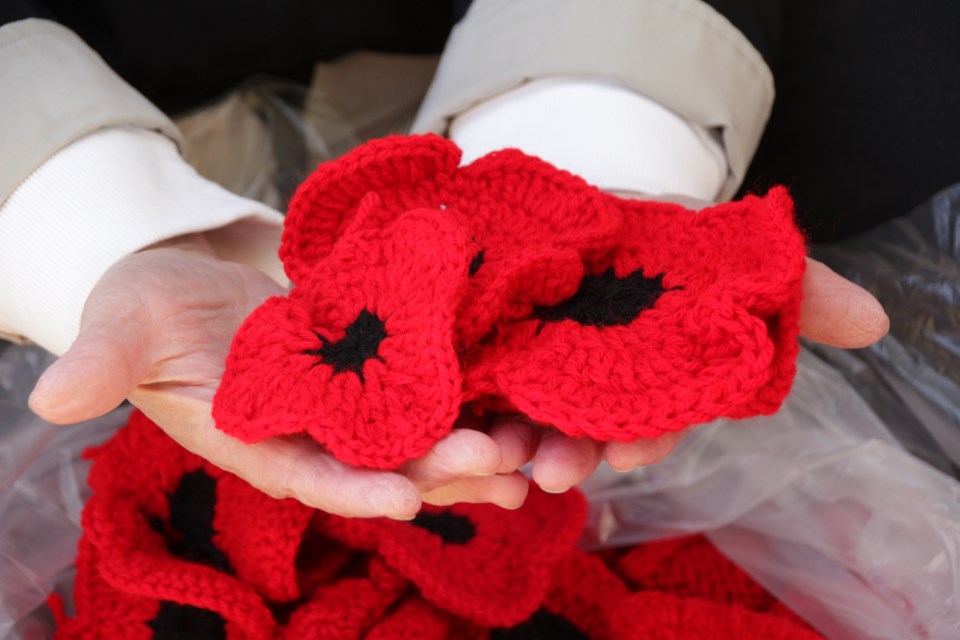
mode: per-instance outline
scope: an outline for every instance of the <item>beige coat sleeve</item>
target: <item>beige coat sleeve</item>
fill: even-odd
[[[89,133],[109,126],[130,125],[158,131],[179,143],[178,130],[164,114],[111,70],[102,59],[71,31],[55,23],[43,20],[30,19],[3,25],[0,29],[0,171],[0,203],[4,202],[29,175],[58,151]]]
[[[774,98],[773,75],[758,52],[726,18],[699,0],[477,0],[451,34],[436,77],[414,125],[414,131],[445,133],[451,120],[475,105],[536,78],[605,78],[653,99],[684,118],[718,133],[728,160],[729,174],[720,195],[723,200],[731,197],[739,187],[765,127]]]

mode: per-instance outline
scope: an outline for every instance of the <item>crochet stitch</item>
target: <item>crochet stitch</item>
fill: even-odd
[[[598,190],[542,161],[512,150],[495,153],[457,171],[461,151],[452,143],[436,136],[393,136],[370,142],[334,162],[323,164],[298,190],[291,203],[280,252],[290,279],[298,285],[317,261],[328,253],[344,227],[352,223],[364,198],[376,193],[383,203],[376,216],[370,216],[368,224],[383,226],[411,208],[441,209],[460,222],[481,248],[471,262],[471,286],[457,315],[457,329],[463,343],[470,346],[489,332],[497,320],[528,316],[534,305],[554,305],[573,294],[584,271],[580,256],[605,252],[614,243],[622,225],[622,215]],[[542,192],[555,193],[552,201],[543,202]]]
[[[667,593],[643,591],[631,595],[620,604],[611,621],[611,637],[621,640],[714,640],[718,638],[735,638],[739,640],[816,640],[822,638],[819,634],[782,617],[753,612],[738,604],[724,606],[711,602],[694,598],[683,598]]]
[[[612,637],[608,626],[619,604],[630,594],[623,581],[608,569],[600,558],[580,551],[574,551],[566,556],[555,568],[550,591],[540,608],[524,622],[509,628],[492,629],[490,636],[491,640],[576,640]]]
[[[290,205],[280,255],[295,286],[289,297],[270,300],[250,317],[235,341],[214,409],[218,427],[249,442],[274,435],[307,431],[340,459],[360,466],[392,468],[423,453],[450,429],[458,405],[471,402],[474,411],[515,411],[576,437],[623,441],[650,438],[720,417],[739,418],[776,411],[794,376],[805,247],[792,219],[792,202],[784,189],[695,212],[673,204],[623,200],[604,193],[572,175],[516,150],[500,150],[459,169],[460,150],[449,141],[429,135],[389,137],[371,142],[320,168],[301,186]],[[402,340],[405,344],[430,343],[434,348],[385,354]],[[431,234],[414,226],[409,216],[444,229]],[[348,291],[363,288],[362,300]]]
[[[646,544],[629,551],[617,560],[615,566],[618,573],[635,589],[669,592],[682,597],[694,597],[726,604],[738,603],[754,611],[768,611],[777,603],[776,599],[759,585],[742,570],[717,551],[704,536],[689,536]]]
[[[364,209],[325,261],[321,262],[288,297],[271,297],[249,317],[237,333],[213,407],[218,428],[249,443],[274,435],[307,432],[341,460],[359,466],[390,469],[419,456],[450,431],[460,409],[461,380],[453,333],[454,314],[466,284],[468,267],[476,249],[459,226],[438,211],[410,211],[382,230],[365,228],[365,217],[374,216],[379,204],[377,198],[367,198]]]
[[[451,633],[451,617],[447,614],[429,604],[420,597],[414,595],[409,597],[401,603],[370,630],[363,640],[446,640],[456,638]]]
[[[160,640],[381,640],[582,639],[735,637],[810,640],[817,636],[699,538],[663,542],[622,554],[589,554],[573,549],[586,515],[584,498],[576,491],[554,496],[532,488],[527,504],[513,512],[493,506],[462,504],[447,508],[428,507],[411,522],[347,519],[316,511],[291,500],[275,500],[183,449],[136,411],[111,441],[89,452],[94,461],[89,478],[95,493],[84,508],[74,596],[76,615],[67,619],[57,597],[50,598],[58,626],[57,638]]]
[[[478,624],[488,626],[509,626],[525,619],[540,605],[550,586],[553,567],[573,548],[586,519],[586,504],[579,491],[556,495],[546,494],[532,483],[523,509],[506,511],[490,505],[458,504],[448,507],[425,506],[413,522],[399,522],[383,518],[370,520],[341,518],[330,515],[318,515],[321,530],[328,536],[348,545],[382,556],[387,564],[414,583],[424,598],[436,606]]]
[[[534,420],[557,428],[570,435],[624,441],[656,436],[720,417],[739,418],[776,411],[794,379],[805,245],[792,224],[792,204],[784,189],[774,189],[764,198],[753,197],[693,213],[667,203],[623,202],[626,223],[623,240],[613,254],[611,265],[586,263],[588,273],[574,296],[559,306],[538,309],[533,317],[501,326],[492,341],[471,352],[465,367],[465,397],[494,397],[493,407],[517,409]]]

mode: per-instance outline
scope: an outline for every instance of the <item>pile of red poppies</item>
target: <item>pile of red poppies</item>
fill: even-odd
[[[422,455],[451,429],[462,408],[516,412],[573,436],[622,441],[650,438],[720,417],[740,418],[775,411],[793,382],[805,247],[792,219],[792,202],[784,189],[693,212],[674,204],[624,200],[604,193],[574,176],[515,150],[498,151],[461,168],[458,147],[437,136],[396,136],[370,142],[338,160],[322,165],[298,190],[287,217],[280,257],[294,286],[288,296],[271,298],[250,316],[235,338],[213,412],[220,429],[249,443],[280,434],[308,433],[342,461],[370,468],[392,468]]]
[[[700,538],[690,538],[601,554],[589,554],[574,548],[586,518],[586,503],[577,491],[551,496],[532,487],[526,505],[513,512],[489,505],[428,506],[411,522],[341,518],[308,508],[297,501],[273,499],[180,447],[139,412],[110,442],[88,453],[94,461],[89,480],[94,493],[85,509],[75,585],[75,616],[66,618],[57,600],[58,638],[112,640],[446,640],[715,639],[811,640],[820,637]]]

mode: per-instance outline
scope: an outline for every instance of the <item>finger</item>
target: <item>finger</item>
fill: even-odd
[[[533,464],[533,479],[545,492],[560,493],[582,482],[592,475],[601,460],[602,444],[589,438],[575,438],[567,436],[550,428],[541,438],[539,446],[535,454]]]
[[[84,315],[80,333],[71,348],[44,372],[38,381],[29,399],[31,409],[47,421],[59,424],[68,424],[92,419],[107,413],[120,405],[129,394],[147,374],[151,366],[151,332],[146,314],[125,304],[111,306],[93,296]]]
[[[658,463],[668,456],[685,437],[687,430],[682,431],[666,433],[656,438],[639,440],[632,442],[608,442],[605,447],[604,452],[605,459],[614,470],[623,472],[631,470],[641,466],[646,466]]]
[[[425,503],[441,506],[445,506],[457,503],[489,503],[511,510],[519,508],[523,504],[529,489],[529,481],[521,474],[517,472],[509,474],[484,477],[466,478],[423,494],[422,498]]]
[[[877,299],[864,289],[839,275],[820,262],[808,258],[806,273],[803,280],[804,298],[801,311],[800,332],[802,336],[819,343],[844,348],[860,348],[868,346],[881,339],[889,331],[889,319]]]
[[[420,493],[411,481],[398,473],[355,468],[337,461],[313,441],[305,438],[273,438],[252,444],[246,444],[216,429],[210,416],[210,403],[193,398],[165,396],[162,392],[138,390],[131,399],[153,420],[185,448],[243,479],[274,498],[294,498],[311,507],[346,517],[387,517],[406,520],[414,518],[420,507]]]
[[[519,417],[513,416],[503,416],[495,419],[490,431],[490,438],[500,447],[501,464],[496,473],[504,474],[515,471],[531,460],[535,453],[540,440],[541,428]]]
[[[500,450],[496,443],[486,434],[468,429],[454,429],[451,433],[439,441],[423,456],[404,465],[401,469],[401,473],[411,480],[421,491],[429,491],[440,486],[449,484],[461,478],[475,476],[489,476],[496,473],[501,464]]]

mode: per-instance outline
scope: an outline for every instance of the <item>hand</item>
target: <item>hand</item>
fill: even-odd
[[[672,452],[689,430],[670,433],[655,439],[623,443],[613,442],[605,443],[586,438],[571,438],[554,429],[545,429],[517,416],[504,416],[495,420],[489,433],[501,448],[503,469],[514,469],[532,460],[533,480],[546,491],[561,492],[579,484],[591,476],[601,461],[605,459],[614,470],[624,471],[659,462]],[[879,302],[867,291],[837,274],[816,260],[808,259],[803,282],[804,297],[800,321],[800,335],[812,341],[841,348],[863,348],[880,340],[889,330],[889,320]],[[691,209],[701,209],[710,203],[683,196],[663,197]],[[618,193],[621,197],[638,197],[638,194]]]
[[[201,234],[162,244],[122,259],[103,276],[89,296],[82,316],[80,334],[72,347],[41,376],[30,399],[31,408],[44,419],[59,424],[77,423],[107,413],[127,398],[183,446],[277,498],[293,497],[308,505],[341,515],[413,518],[423,501],[441,505],[458,501],[493,502],[512,509],[522,505],[528,485],[515,468],[496,475],[503,467],[499,447],[489,436],[471,429],[455,429],[426,455],[395,472],[356,469],[336,460],[310,439],[296,437],[272,438],[249,446],[215,429],[210,412],[232,338],[242,321],[269,296],[283,294],[282,288],[257,270],[217,259]]]

